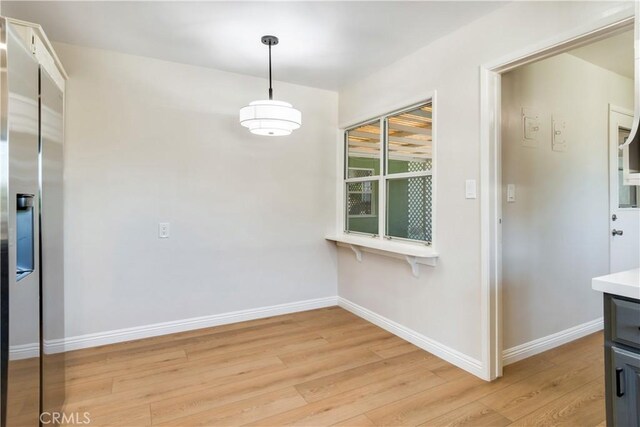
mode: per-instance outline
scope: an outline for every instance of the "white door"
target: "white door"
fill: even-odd
[[[623,151],[618,148],[630,134],[633,118],[633,112],[622,109],[618,107],[610,106],[609,158],[610,186],[610,273],[636,268],[640,266],[640,186],[629,186],[623,184],[622,175],[622,167]]]

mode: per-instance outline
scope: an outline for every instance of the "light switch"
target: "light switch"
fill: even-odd
[[[471,179],[469,179],[465,181],[465,195],[466,199],[477,199],[476,180]]]
[[[526,108],[522,107],[522,146],[537,148],[539,142],[540,128],[540,115],[537,111],[530,108]]]
[[[170,224],[168,223],[159,223],[158,232],[158,237],[162,239],[169,238],[170,234]]]
[[[561,117],[557,115],[552,115],[552,151],[563,152],[567,151],[568,145],[565,136],[566,125],[566,121]]]
[[[508,184],[507,187],[507,202],[510,203],[514,203],[516,200],[515,188],[515,184]]]

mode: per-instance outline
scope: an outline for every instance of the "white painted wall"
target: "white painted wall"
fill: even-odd
[[[413,102],[436,90],[438,94],[437,104],[438,184],[435,210],[437,239],[435,246],[441,257],[436,268],[421,267],[420,279],[413,278],[406,263],[396,260],[368,254],[363,263],[358,263],[349,249],[340,249],[338,257],[338,291],[340,296],[478,361],[482,359],[482,329],[480,243],[480,200],[465,200],[464,195],[464,179],[479,179],[480,155],[480,66],[550,39],[624,9],[632,13],[632,2],[513,2],[340,91],[339,124],[345,126]]]
[[[54,46],[69,74],[66,98],[65,182],[65,221],[66,333],[68,337],[336,295],[336,259],[333,245],[323,240],[335,217],[334,201],[337,112],[337,93],[276,82],[274,96],[291,102],[303,112],[303,126],[290,137],[268,138],[254,136],[238,124],[238,108],[267,94],[267,80],[140,57],[61,44]],[[171,237],[165,241],[157,238],[159,222],[171,222]]]
[[[609,273],[609,173],[608,169],[609,103],[633,110],[634,81],[568,54],[562,54],[515,70],[502,76],[503,258],[504,348],[508,349],[597,319],[602,317],[602,295],[591,290],[591,278]],[[531,148],[522,146],[521,107],[533,107],[541,114],[539,147]],[[566,152],[552,151],[551,115],[563,116],[566,123],[565,137],[569,146]],[[516,202],[506,203],[506,183],[516,184]]]

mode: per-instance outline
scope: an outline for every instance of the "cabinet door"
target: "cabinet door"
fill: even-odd
[[[629,426],[640,427],[640,354],[634,353],[614,347],[612,347],[612,363],[611,370],[612,392],[614,424],[616,426],[624,427]]]

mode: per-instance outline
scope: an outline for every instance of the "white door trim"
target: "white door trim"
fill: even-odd
[[[502,263],[501,250],[502,241],[500,228],[502,197],[500,135],[500,117],[501,105],[500,92],[501,74],[520,66],[560,53],[628,29],[634,22],[634,6],[630,5],[615,13],[601,16],[588,24],[541,43],[535,44],[480,67],[481,97],[480,177],[481,211],[481,275],[482,351],[483,377],[488,380],[492,380],[502,375],[503,357],[502,339],[501,276]]]

